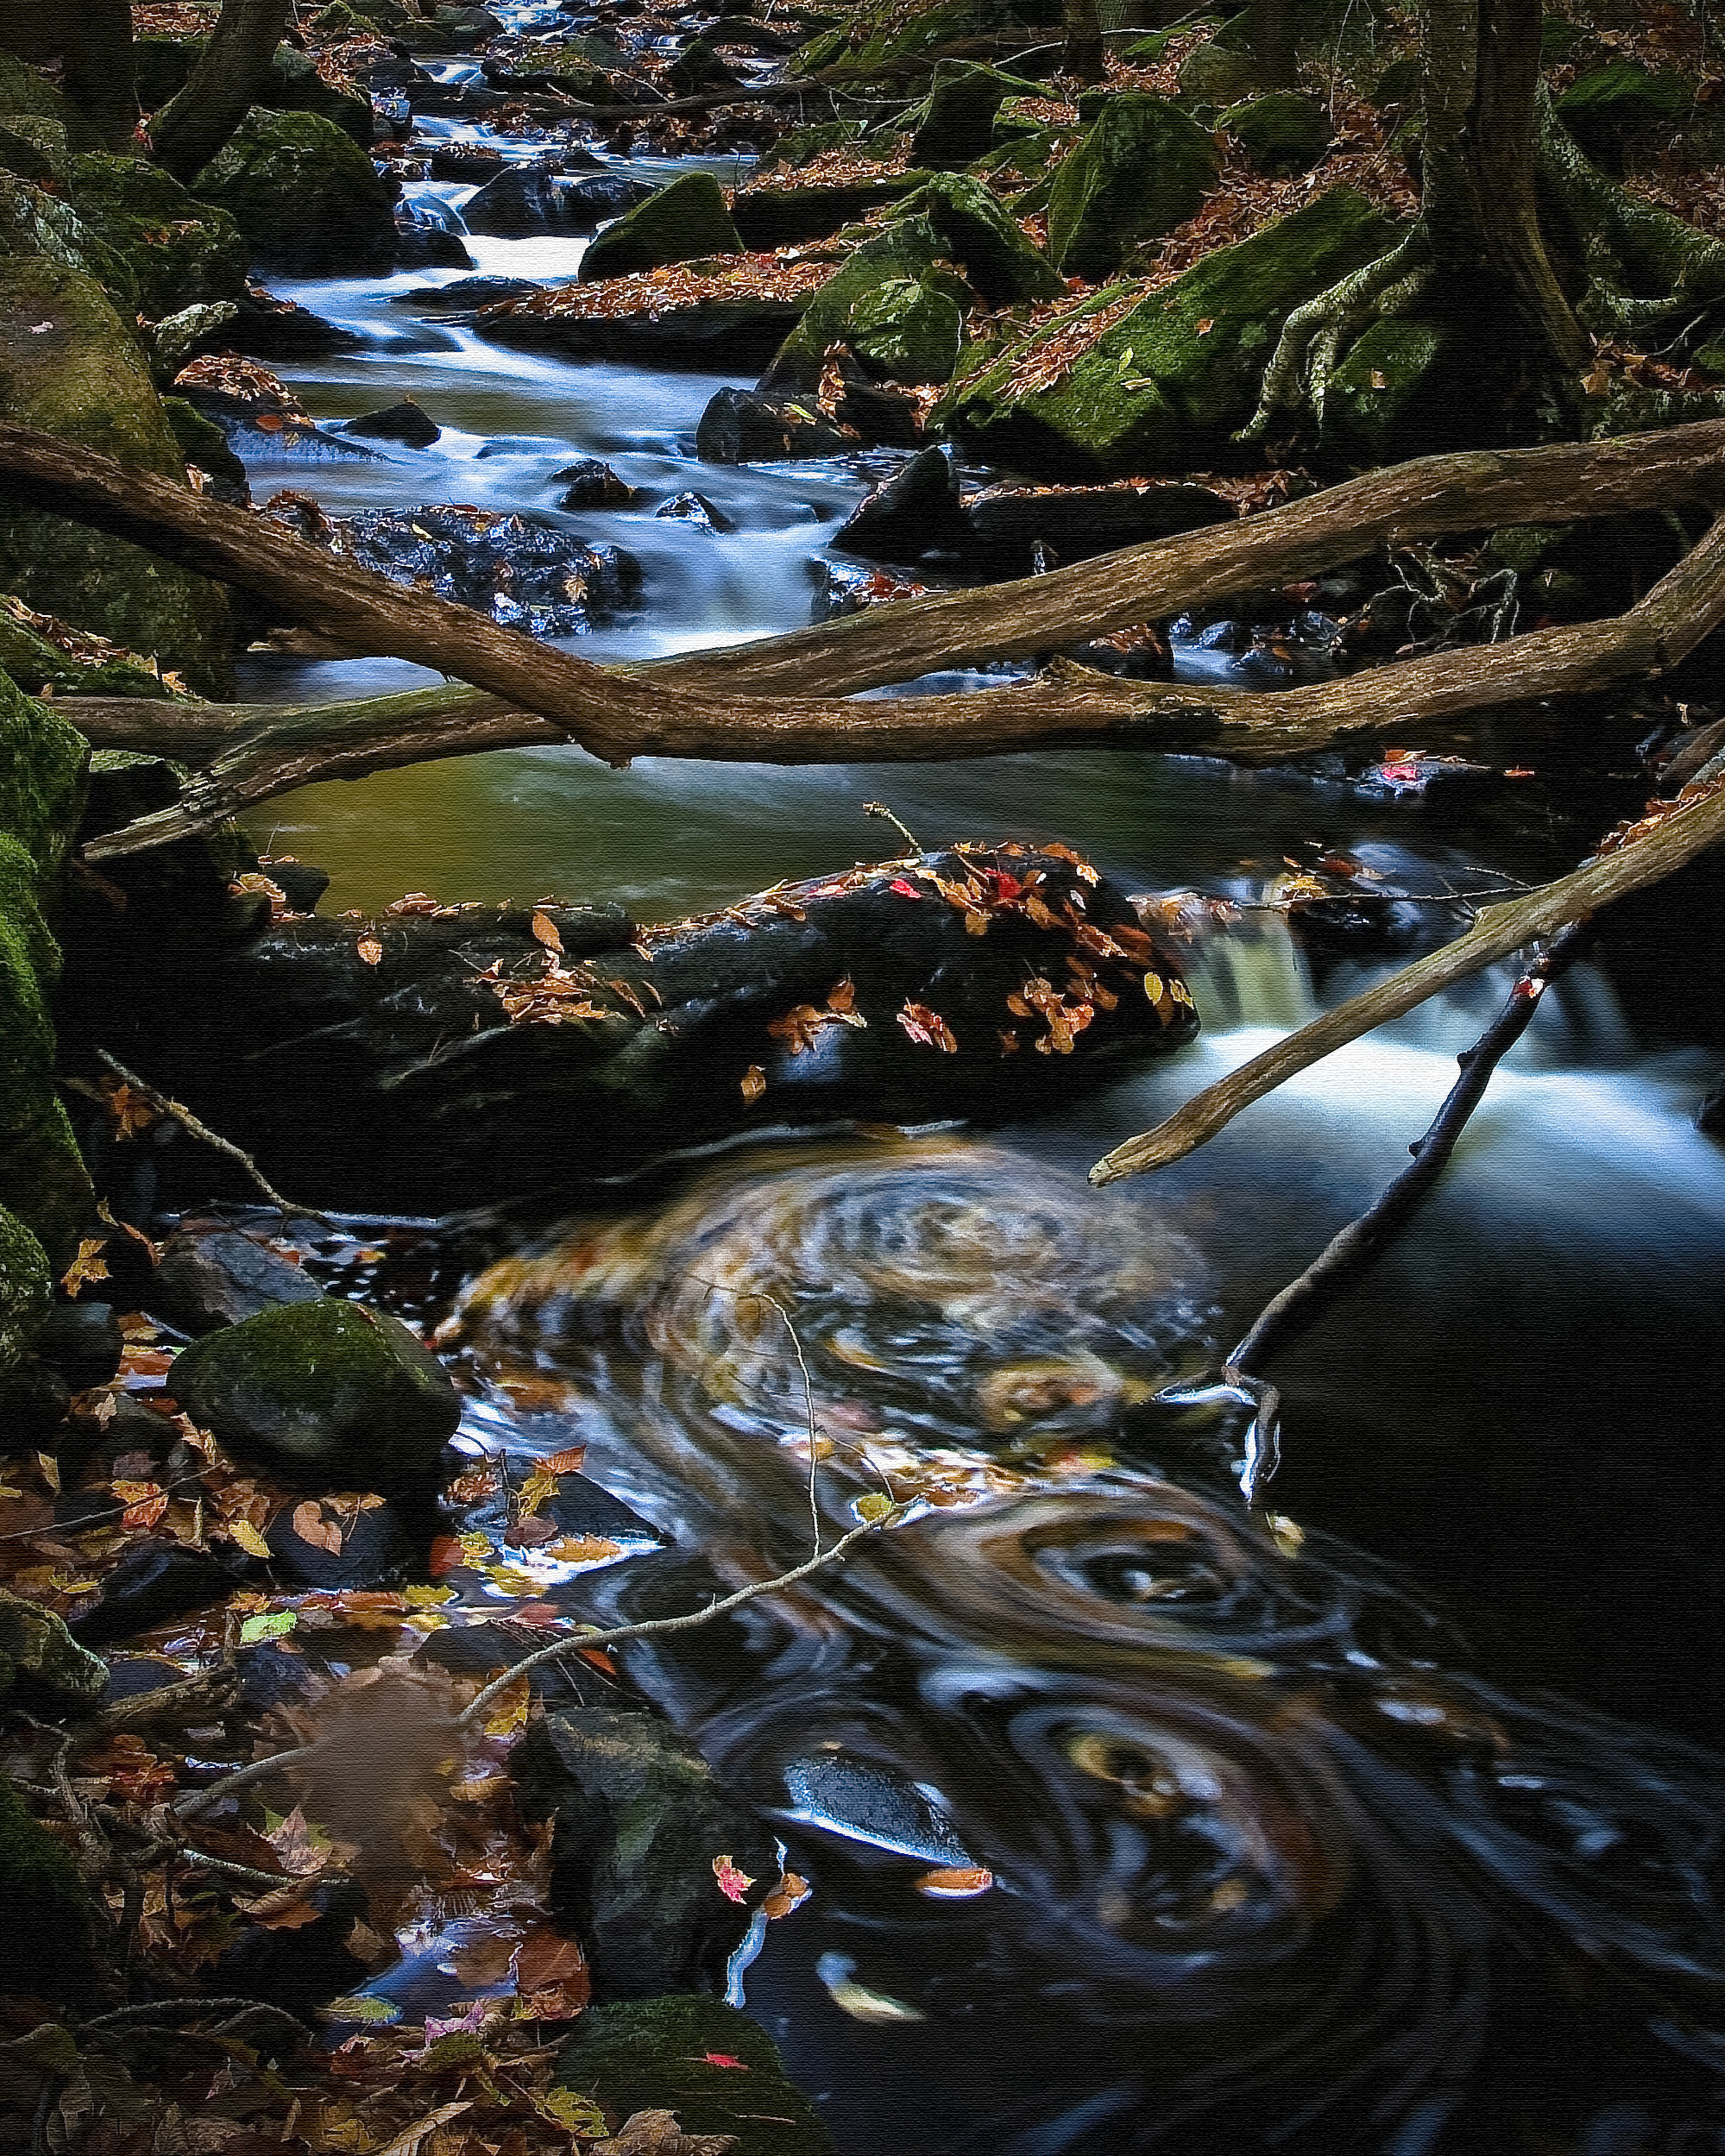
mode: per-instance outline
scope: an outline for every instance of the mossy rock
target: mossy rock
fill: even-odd
[[[60,91],[3,47],[0,47],[0,119],[10,121],[11,116],[32,116],[53,121],[64,129],[70,148],[79,150],[100,147],[98,132],[92,123]]]
[[[944,382],[949,378],[960,346],[967,291],[952,273],[933,268],[918,280],[887,279],[860,297],[850,313],[849,341],[855,355],[878,377],[910,384]]]
[[[1687,120],[1694,103],[1694,86],[1675,72],[1662,71],[1656,73],[1632,61],[1616,61],[1581,76],[1557,101],[1557,111],[1582,149],[1598,162],[1615,165],[1620,160],[1624,143],[1634,135],[1657,129],[1667,133]]]
[[[181,397],[164,396],[161,400],[165,415],[184,461],[225,483],[242,503],[249,500],[249,482],[244,463],[230,446],[226,430]]]
[[[365,152],[333,122],[313,112],[269,112],[255,105],[221,152],[195,179],[193,193],[233,217],[260,267],[304,276],[367,275],[381,273],[393,264],[398,244],[390,196]]]
[[[1148,291],[1051,387],[1019,393],[1013,378],[1038,349],[1035,336],[966,353],[931,421],[990,459],[1067,481],[1189,469],[1236,455],[1229,437],[1250,418],[1282,323],[1292,309],[1388,249],[1395,229],[1356,192],[1338,187],[1244,242],[1207,255],[1172,286]],[[1131,287],[1105,287],[1086,311],[1110,308]]]
[[[1350,462],[1376,466],[1471,446],[1483,446],[1493,409],[1510,410],[1517,355],[1478,329],[1439,320],[1406,316],[1369,324],[1331,378],[1324,404],[1319,437],[1326,452]]]
[[[762,158],[757,170],[797,169],[833,150],[842,149],[859,141],[865,131],[860,121],[834,120],[787,130]]]
[[[684,261],[742,253],[744,248],[715,178],[708,172],[685,173],[620,217],[591,240],[580,264],[579,281],[590,282]]]
[[[26,1681],[60,1709],[91,1710],[99,1701],[107,1684],[107,1667],[99,1656],[75,1641],[61,1618],[41,1606],[13,1593],[0,1589],[0,1660],[9,1665],[14,1682]]]
[[[0,669],[23,692],[35,697],[47,689],[59,695],[136,695],[161,699],[172,694],[155,674],[129,658],[98,659],[86,664],[41,634],[0,603]]]
[[[91,1912],[88,1895],[70,1851],[28,1813],[11,1782],[0,1775],[0,1907],[6,1910],[9,1965],[33,1992],[56,2001],[83,2001],[92,1989]]]
[[[1134,246],[1166,234],[1194,213],[1217,180],[1219,163],[1210,135],[1166,99],[1126,92],[1113,98],[1061,167],[1053,185],[1048,208],[1049,252],[1061,272],[1096,281],[1114,273]]]
[[[911,133],[910,160],[916,166],[960,167],[970,163],[990,149],[995,115],[1006,100],[1041,95],[1039,85],[985,65],[949,60],[937,64],[926,96],[907,117]]]
[[[223,211],[198,200],[165,170],[144,160],[91,153],[76,159],[69,179],[72,203],[83,224],[125,261],[135,281],[138,309],[155,321],[194,305],[244,297],[248,246],[234,220]]]
[[[853,9],[847,24],[818,35],[801,48],[790,64],[793,75],[803,75],[839,62],[866,69],[887,60],[915,58],[977,32],[979,11],[975,0],[930,0],[930,3],[905,9],[901,0],[866,0],[866,3]]]
[[[21,1364],[53,1304],[53,1281],[46,1254],[34,1233],[4,1204],[0,1203],[0,1378]],[[0,997],[4,994],[3,975],[0,975]],[[0,917],[0,937],[3,937],[3,917]],[[3,965],[3,946],[0,946],[0,965]],[[0,852],[8,843],[0,836]]]
[[[136,339],[91,278],[47,259],[0,260],[0,411],[9,419],[113,458],[129,468],[184,482],[185,467]],[[28,605],[60,615],[185,675],[189,685],[214,695],[231,686],[231,622],[224,589],[139,548],[35,507],[0,506],[0,589],[13,589]]]
[[[1229,47],[1224,31],[1193,49],[1180,66],[1177,79],[1180,95],[1186,100],[1217,105],[1231,104],[1264,87],[1261,72],[1249,53]]]
[[[1287,176],[1307,170],[1322,158],[1334,136],[1326,111],[1317,101],[1292,91],[1274,91],[1230,108],[1221,115],[1218,125],[1236,139],[1255,168],[1268,174]]]
[[[0,174],[0,257],[38,257],[83,273],[100,285],[127,318],[138,310],[137,282],[128,261],[79,216],[70,204],[30,183],[8,174]]]
[[[299,1487],[323,1491],[360,1489],[409,1499],[427,1499],[441,1483],[441,1449],[459,1424],[460,1404],[447,1373],[401,1321],[351,1302],[327,1300],[276,1307],[198,1341],[175,1361],[175,1398],[238,1459],[262,1466]]]
[[[40,115],[9,115],[0,124],[0,167],[20,178],[34,182],[64,181],[69,172],[72,156],[64,124]]]
[[[375,130],[373,109],[368,97],[338,89],[323,79],[310,56],[285,42],[277,47],[269,74],[257,103],[276,110],[312,112],[332,122],[363,150],[369,150]]]
[[[677,1995],[589,2008],[559,2055],[557,2084],[589,2095],[620,2124],[637,2110],[670,2109],[684,2134],[732,2134],[738,2137],[738,2156],[832,2156],[834,2143],[809,2099],[789,2077],[774,2045],[756,2021],[721,2001],[701,1995]]]

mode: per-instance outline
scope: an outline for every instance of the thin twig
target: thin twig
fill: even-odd
[[[906,841],[909,852],[905,858],[920,858],[924,851],[920,842],[910,830],[885,803],[876,801],[863,803],[864,813],[891,823]]]
[[[276,1772],[308,1763],[325,1749],[322,1744],[313,1744],[257,1760],[235,1769],[200,1790],[195,1790],[178,1799],[172,1808],[176,1816],[184,1819],[209,1807],[236,1790],[268,1779]]]
[[[583,1652],[646,1637],[699,1628],[758,1597],[785,1589],[842,1558],[859,1541],[894,1524],[903,1508],[897,1508],[849,1531],[831,1547],[774,1578],[750,1584],[700,1610],[606,1630],[581,1630],[524,1657],[482,1688],[456,1719],[456,1727],[467,1727],[525,1671],[572,1651]]]
[[[1182,1385],[1162,1396],[1174,1405],[1229,1397],[1250,1402],[1255,1411],[1244,1449],[1240,1484],[1249,1504],[1255,1504],[1280,1462],[1280,1390],[1262,1376],[1262,1366],[1312,1323],[1346,1286],[1364,1273],[1404,1227],[1441,1175],[1498,1065],[1529,1026],[1546,988],[1575,962],[1592,933],[1590,921],[1569,926],[1515,983],[1498,1015],[1476,1042],[1457,1057],[1461,1072],[1424,1135],[1409,1146],[1413,1162],[1390,1182],[1365,1211],[1343,1227],[1307,1267],[1271,1298],[1225,1360],[1219,1380]]]
[[[327,1227],[332,1224],[324,1215],[310,1207],[295,1204],[282,1196],[270,1183],[250,1154],[201,1122],[192,1112],[131,1072],[104,1048],[94,1049],[97,1059],[114,1075],[146,1098],[164,1115],[173,1116],[194,1137],[238,1162],[272,1205],[279,1210],[284,1223],[291,1214],[310,1219]]]

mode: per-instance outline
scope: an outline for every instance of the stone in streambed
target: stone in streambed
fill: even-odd
[[[177,1228],[163,1242],[154,1277],[151,1308],[176,1325],[197,1334],[237,1323],[276,1306],[322,1300],[322,1291],[299,1263],[264,1237],[213,1222],[194,1222]]]
[[[756,1909],[781,1876],[774,1836],[754,1812],[725,1789],[693,1746],[652,1713],[585,1707],[556,1713],[532,1725],[510,1757],[523,1815],[554,1822],[550,1903],[555,1922],[581,1938],[589,1957],[595,1999],[601,2003],[680,1992],[724,1990],[727,1963],[750,1929]],[[727,1893],[714,1867],[722,1857],[747,1879]]]
[[[680,262],[741,253],[744,248],[714,175],[702,171],[684,174],[624,215],[595,238],[581,259],[579,280],[589,283]]]
[[[733,2134],[746,2156],[832,2156],[833,2140],[809,2099],[788,2077],[776,2048],[757,2021],[717,1998],[698,1995],[676,1995],[589,2008],[563,2048],[557,2069],[557,2085],[587,2093],[620,2121],[639,2112],[670,2111],[683,2135]]]
[[[947,452],[933,446],[918,453],[897,474],[855,507],[833,539],[834,549],[872,559],[910,563],[931,553],[950,556],[964,550],[970,534],[960,502],[957,477]]]
[[[564,487],[557,506],[564,512],[591,508],[625,509],[638,506],[643,498],[642,491],[626,483],[610,465],[597,458],[585,458],[551,474],[551,481]]]
[[[707,497],[693,490],[684,490],[660,505],[654,513],[658,519],[679,521],[714,534],[735,530],[734,521]]]
[[[837,455],[856,445],[815,406],[790,397],[728,387],[717,392],[704,410],[696,432],[696,452],[700,461],[727,464],[777,462]]]
[[[242,298],[249,256],[246,243],[235,221],[220,209],[198,200],[166,171],[142,160],[94,153],[73,160],[67,192],[81,222],[127,263],[136,283],[138,310],[154,321],[192,305]]]
[[[443,1448],[458,1425],[461,1405],[447,1373],[400,1320],[355,1304],[327,1299],[272,1309],[197,1342],[177,1359],[173,1372],[174,1398],[236,1457],[309,1491],[363,1490],[424,1502],[441,1486]]]
[[[620,216],[654,196],[652,187],[626,174],[605,173],[571,184],[545,167],[516,165],[508,167],[487,182],[463,206],[462,220],[469,233],[505,237],[590,232],[603,220]]]
[[[343,423],[341,432],[371,439],[388,440],[412,448],[425,448],[441,437],[442,430],[414,399],[406,399]]]

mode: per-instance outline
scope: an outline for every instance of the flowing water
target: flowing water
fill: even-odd
[[[747,1996],[852,2156],[883,2152],[1571,2151],[1580,2156],[1725,2149],[1725,1954],[1717,1736],[1725,1649],[1716,1432],[1725,1159],[1688,1120],[1713,1071],[1705,1053],[1638,1042],[1598,971],[1573,976],[1497,1076],[1445,1184],[1399,1246],[1281,1361],[1287,1457],[1258,1516],[1237,1495],[1238,1422],[1151,1396],[1214,1364],[1264,1300],[1399,1169],[1504,984],[1479,982],[1326,1062],[1155,1180],[1092,1191],[1087,1164],[1388,960],[1310,969],[1278,918],[1208,940],[1191,977],[1207,1031],[1194,1049],[1034,1128],[847,1137],[726,1153],[583,1214],[524,1224],[434,1317],[474,1392],[469,1435],[526,1453],[585,1441],[595,1474],[670,1534],[676,1547],[583,1579],[582,1614],[657,1614],[790,1563],[882,1484],[916,1502],[911,1521],[794,1599],[630,1654],[629,1671],[767,1811],[817,1891],[747,1972]],[[663,919],[881,851],[859,804],[882,798],[922,838],[1061,837],[1134,890],[1187,885],[1245,898],[1315,840],[1415,879],[1551,871],[1563,852],[1484,811],[1453,814],[1192,762],[1074,753],[934,767],[786,770],[648,762],[614,773],[570,750],[495,754],[308,790],[261,812],[255,835],[333,871],[327,911],[429,889],[443,899],[593,896]],[[634,511],[557,519],[641,561],[641,610],[582,639],[587,655],[647,655],[766,633],[808,619],[822,543],[890,457],[764,468],[695,466],[692,431],[720,378],[509,353],[392,301],[454,272],[293,287],[293,296],[365,335],[362,350],[283,370],[315,414],[343,418],[412,393],[446,430],[431,450],[253,470],[341,508],[462,500],[550,514],[558,468],[597,455],[657,500],[697,486],[737,526],[716,534]],[[242,693],[302,701],[425,680],[405,664],[256,662]],[[479,240],[482,271],[569,275],[581,242]],[[427,190],[457,220],[463,190]]]

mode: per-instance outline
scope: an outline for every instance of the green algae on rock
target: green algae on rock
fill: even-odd
[[[716,179],[708,172],[684,173],[615,221],[591,240],[580,262],[579,281],[589,283],[677,263],[743,253],[745,245],[730,216]]]
[[[231,214],[261,268],[301,275],[369,274],[386,271],[394,262],[398,243],[389,192],[365,152],[336,123],[312,112],[271,112],[255,106],[218,155],[196,177],[194,195]]]
[[[6,1909],[8,1958],[14,1967],[30,1971],[30,1988],[43,1996],[63,2001],[84,1999],[92,1987],[91,1914],[89,1897],[72,1854],[28,1812],[20,1796],[3,1776],[0,1776],[0,1906]]]
[[[71,199],[83,224],[125,262],[135,284],[137,306],[154,321],[192,305],[224,299],[238,301],[245,292],[248,246],[233,218],[218,208],[198,201],[164,169],[143,160],[93,153],[74,160],[70,177]]]

